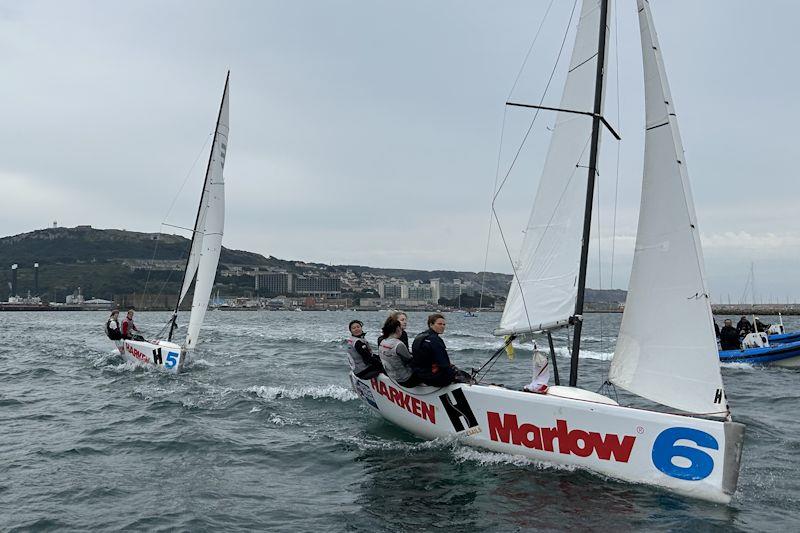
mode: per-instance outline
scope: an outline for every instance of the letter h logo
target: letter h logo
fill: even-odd
[[[455,402],[454,404],[450,397],[447,393],[439,396],[442,402],[445,410],[453,425],[454,429],[458,432],[465,431],[464,423],[465,421],[469,428],[478,426],[478,423],[464,394],[463,389],[459,388],[452,391],[452,395]]]

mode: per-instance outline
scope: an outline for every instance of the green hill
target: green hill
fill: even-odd
[[[172,307],[179,290],[190,241],[182,236],[136,232],[114,229],[95,229],[88,225],[72,228],[51,228],[0,238],[0,295],[3,300],[8,297],[11,278],[10,264],[19,264],[17,294],[23,296],[29,291],[47,301],[62,302],[80,286],[85,298],[101,298],[115,301],[120,305]],[[251,296],[254,290],[254,271],[281,270],[297,274],[306,273],[335,277],[350,271],[357,276],[374,275],[426,282],[434,277],[448,283],[456,278],[485,286],[487,293],[504,297],[512,277],[506,274],[445,271],[434,271],[374,268],[356,265],[329,265],[283,260],[250,252],[223,248],[215,288],[222,297]],[[587,291],[587,301],[607,302],[624,301],[625,291]],[[38,291],[35,287],[33,265],[36,261],[40,264]]]

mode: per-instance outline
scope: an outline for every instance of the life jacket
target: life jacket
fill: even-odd
[[[112,340],[122,340],[122,335],[117,321],[109,317],[105,327],[107,337]],[[112,327],[112,323],[115,325]]]
[[[358,341],[367,342],[364,338],[358,337],[352,335],[346,340],[347,346],[347,352],[349,364],[353,373],[357,375],[368,369],[370,365],[364,361],[362,356],[357,351],[355,347]]]
[[[391,337],[382,340],[379,346],[379,355],[387,375],[399,383],[404,382],[410,379],[413,373],[410,367],[401,358],[397,352],[397,346],[402,343],[399,339]]]
[[[122,323],[122,334],[123,338],[128,338],[128,339],[132,338],[134,331],[138,331],[132,319],[128,319],[126,316]]]

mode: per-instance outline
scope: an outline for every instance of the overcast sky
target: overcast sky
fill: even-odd
[[[567,27],[572,1],[555,0],[516,87],[514,81],[551,1],[252,1],[1,1],[0,5],[1,127],[0,132],[0,220],[4,237],[52,225],[177,232],[160,224],[192,225],[226,70],[231,69],[230,140],[226,164],[227,202],[225,245],[287,259],[389,267],[479,271],[484,264],[490,205],[503,132],[499,169],[504,176],[532,116],[528,110],[503,108],[506,100],[538,102]],[[678,116],[703,240],[707,274],[715,301],[739,301],[753,261],[758,300],[800,300],[800,228],[796,155],[799,119],[796,28],[800,4],[793,1],[653,0],[652,8]],[[605,114],[622,134],[616,220],[613,226],[617,144],[604,136],[599,193],[600,259],[593,244],[589,286],[626,288],[639,203],[642,156],[643,94],[635,0],[616,3]],[[553,117],[544,115],[537,121],[498,200],[502,229],[515,256],[538,180]],[[488,259],[488,270],[511,272],[495,226]],[[554,105],[559,101],[564,61],[544,102]]]

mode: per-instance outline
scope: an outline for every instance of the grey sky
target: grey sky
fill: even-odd
[[[482,270],[489,209],[506,98],[549,1],[532,2],[310,2],[156,2],[0,1],[0,59],[3,65],[0,175],[2,235],[39,229],[53,222],[158,232],[161,222],[191,226],[216,112],[227,68],[231,69],[231,131],[226,173],[228,206],[225,245],[284,258],[408,268]],[[800,224],[795,214],[799,187],[794,175],[798,119],[795,28],[800,6],[792,1],[652,1],[653,11],[681,128],[704,245],[707,273],[716,301],[739,300],[752,260],[760,298],[800,298]],[[634,0],[617,1],[619,27],[619,69],[612,53],[606,114],[623,134],[613,286],[626,288],[639,199],[643,121],[640,50]],[[516,254],[537,182],[552,115],[539,120],[498,202],[509,246]],[[561,38],[573,2],[556,0],[512,99],[537,102]],[[601,262],[593,253],[590,286],[609,287],[616,146],[606,134],[601,163],[600,204]],[[508,110],[500,168],[505,170],[531,116],[526,110]],[[511,271],[501,243],[494,237],[487,265],[491,271]],[[166,213],[199,153],[199,157],[172,212]],[[617,120],[616,74],[620,77],[621,117]],[[551,105],[559,100],[560,83],[545,98]]]

